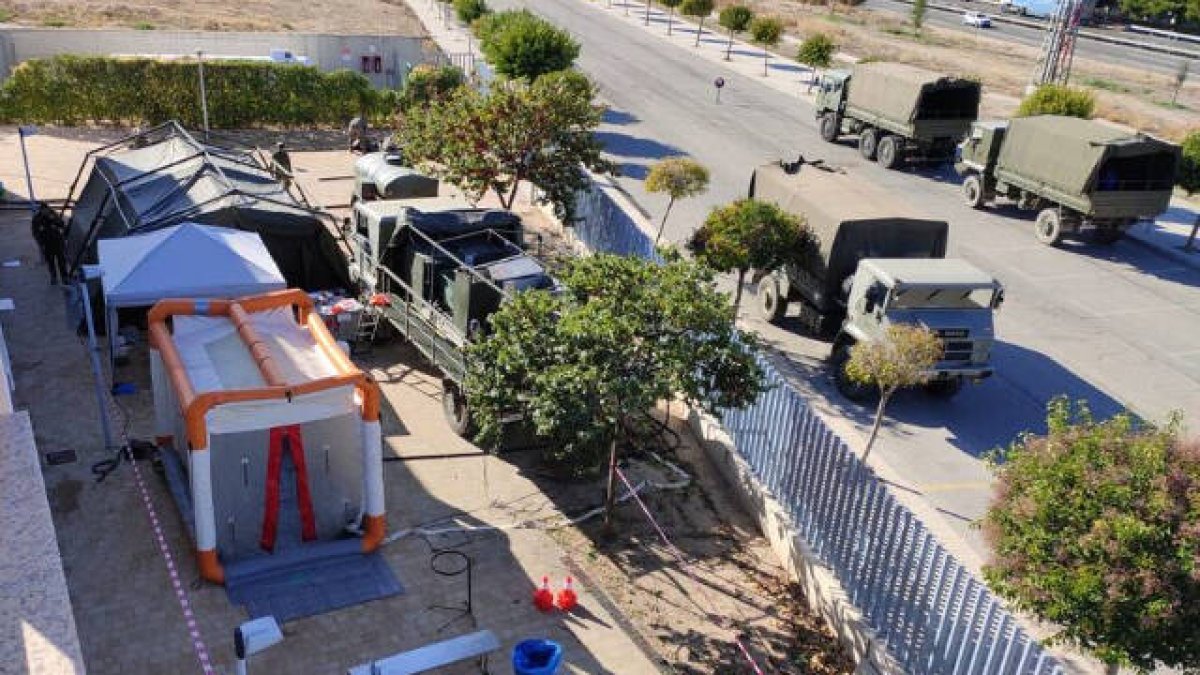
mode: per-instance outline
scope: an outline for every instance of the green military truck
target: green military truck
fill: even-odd
[[[470,435],[472,426],[463,386],[467,370],[466,345],[489,330],[489,318],[510,294],[531,288],[556,288],[556,283],[542,263],[525,252],[521,219],[508,211],[472,208],[457,198],[360,201],[354,205],[351,221],[351,275],[366,297],[385,300],[379,310],[383,319],[408,341],[441,373],[443,410],[455,433]]]
[[[396,148],[384,151],[365,154],[354,163],[354,190],[351,202],[385,199],[404,199],[428,197],[437,197],[439,190],[439,183],[437,179],[426,176],[411,167],[404,166],[403,156]]]
[[[945,260],[948,231],[947,222],[926,217],[871,184],[822,164],[799,162],[792,164],[771,163],[755,170],[748,195],[803,216],[819,242],[815,255],[774,270],[757,270],[759,309],[766,320],[778,324],[791,302],[801,302],[810,328],[820,334],[835,335],[831,358],[836,386],[846,396],[860,401],[868,392],[845,377],[845,363],[854,342],[880,339],[891,322],[921,323],[936,331],[944,342],[945,356],[935,369],[927,389],[937,395],[953,395],[965,380],[978,380],[991,375],[992,313],[1002,300],[1003,290],[996,280],[962,260]]]
[[[960,144],[956,170],[963,176],[962,191],[967,204],[977,209],[1002,197],[1014,202],[1019,209],[1038,211],[1033,232],[1038,241],[1048,245],[1058,245],[1065,233],[1088,229],[1099,244],[1117,241],[1128,227],[1140,219],[1152,218],[1168,209],[1180,156],[1179,147],[1145,135],[1130,133],[1101,123],[1072,117],[1046,115],[1013,119],[1007,122],[982,122],[974,124],[968,137]]]
[[[939,162],[952,160],[956,143],[964,137],[978,116],[981,93],[980,84],[975,81],[941,75],[908,65],[895,63],[872,62],[856,65],[852,71],[830,70],[822,78],[815,108],[820,134],[826,141],[835,142],[844,134],[857,134],[860,154],[868,160],[876,160],[885,168],[895,168],[909,160]]]

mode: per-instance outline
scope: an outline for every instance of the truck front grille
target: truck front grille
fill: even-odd
[[[970,362],[973,354],[973,341],[966,339],[969,335],[969,329],[937,329],[936,333],[943,343],[943,361],[955,361]]]

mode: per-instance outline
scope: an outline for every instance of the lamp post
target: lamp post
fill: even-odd
[[[198,69],[200,93],[203,121],[203,129],[206,142],[209,140],[209,121],[203,58],[203,50],[197,50]]]
[[[28,203],[31,211],[36,211],[36,200],[33,187],[30,168],[27,154],[25,137],[36,134],[37,128],[33,126],[20,126],[18,130],[24,168],[27,185]]]

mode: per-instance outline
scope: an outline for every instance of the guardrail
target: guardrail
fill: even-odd
[[[1130,32],[1154,35],[1171,40],[1178,40],[1200,44],[1200,36],[1153,28],[1134,24],[1130,24],[1125,28]]]
[[[890,653],[910,673],[1009,675],[1055,675],[1064,671],[1055,658],[1025,632],[997,598],[939,543],[911,511],[899,504],[882,481],[836,435],[763,356],[758,357],[771,388],[752,405],[742,409],[724,411],[723,425],[760,486],[785,506],[793,528],[832,571]],[[607,185],[579,194],[579,219],[573,227],[576,239],[591,250],[645,257],[656,256],[651,239],[627,214],[615,215],[620,209]]]

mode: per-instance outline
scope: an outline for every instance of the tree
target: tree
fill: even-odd
[[[705,20],[709,17],[714,9],[714,0],[683,0],[682,4],[680,7],[680,13],[699,20],[695,38],[694,46],[699,46]]]
[[[1190,66],[1190,61],[1185,59],[1181,61],[1176,71],[1173,84],[1173,90],[1171,102],[1172,106],[1177,105],[1177,100],[1179,92],[1189,76]]]
[[[914,0],[911,9],[911,17],[914,28],[919,32],[922,28],[927,9],[927,5],[926,0]]]
[[[566,32],[526,10],[515,10],[486,15],[476,22],[474,29],[480,41],[481,51],[497,72],[509,78],[524,78],[531,81],[544,74],[570,69],[579,53],[579,44]]]
[[[750,26],[750,32],[753,40],[763,46],[764,64],[764,76],[768,75],[768,67],[770,52],[768,48],[777,45],[783,34],[783,24],[779,19],[772,17],[758,17],[753,20]]]
[[[896,323],[889,325],[883,339],[856,342],[851,348],[849,359],[844,365],[846,374],[853,382],[878,387],[879,395],[874,421],[862,458],[865,463],[877,437],[886,407],[891,398],[899,389],[924,384],[930,379],[928,374],[941,358],[943,351],[942,343],[935,333],[927,327],[913,324]]]
[[[659,2],[668,8],[668,19],[667,34],[671,36],[673,27],[673,18],[675,9],[680,5],[681,5],[683,0],[659,0]]]
[[[687,246],[700,262],[722,273],[737,272],[737,282],[733,304],[735,317],[739,308],[746,275],[751,269],[771,271],[791,262],[797,262],[816,251],[816,240],[803,219],[784,211],[773,204],[750,199],[741,199],[724,206],[713,209],[700,228],[693,233]]]
[[[1057,84],[1044,84],[1037,87],[1032,93],[1022,100],[1016,113],[1017,117],[1040,115],[1062,115],[1090,119],[1094,115],[1095,97],[1088,91]]]
[[[581,167],[602,173],[615,173],[615,166],[601,156],[602,146],[593,133],[601,121],[602,108],[594,103],[594,87],[586,77],[572,70],[544,75],[532,83],[518,80],[493,85],[486,94],[466,86],[399,119],[398,136],[409,160],[462,189],[471,200],[477,200],[489,189],[495,192],[504,208],[511,208],[521,180],[539,186],[564,222],[573,218],[575,193],[587,187],[588,180]]]
[[[468,26],[478,19],[491,11],[485,0],[454,0],[453,4],[457,18]]]
[[[1181,145],[1181,162],[1178,174],[1178,184],[1189,196],[1200,191],[1200,130],[1190,132],[1185,138]]]
[[[1072,643],[1089,651],[1115,671],[1125,665],[1146,673],[1160,665],[1185,670],[1200,667],[1200,518],[1200,442],[1180,439],[1178,416],[1160,428],[1143,422],[1126,412],[1098,422],[1085,405],[1058,398],[1049,403],[1046,436],[1024,435],[998,454],[996,496],[984,519],[984,532],[992,547],[993,559],[983,570],[990,587],[1020,609],[1059,626],[1052,641]]]
[[[809,91],[817,79],[818,69],[824,69],[830,66],[837,46],[828,34],[821,32],[817,32],[805,39],[798,49],[796,56],[798,62],[809,67],[812,72],[809,85]]]
[[[663,233],[667,219],[675,201],[681,198],[693,197],[706,191],[709,183],[709,173],[706,167],[692,159],[680,156],[667,158],[657,162],[651,167],[645,182],[645,189],[651,193],[666,193],[669,197],[669,202],[663,214],[654,242],[656,246]]]
[[[543,440],[543,459],[585,473],[598,469],[607,453],[610,467],[607,513],[613,505],[613,474],[619,447],[634,441],[631,431],[659,401],[682,397],[690,404],[719,416],[721,409],[747,405],[764,390],[764,375],[755,358],[757,346],[754,336],[738,331],[725,296],[716,289],[712,270],[680,259],[661,265],[639,258],[602,254],[569,261],[558,276],[567,289],[559,294],[536,290],[518,294],[492,315],[490,334],[470,347],[466,392],[484,445],[496,444],[502,436],[502,419],[518,413]]]
[[[403,112],[445,97],[464,84],[464,76],[462,70],[455,66],[433,66],[426,64],[419,64],[408,73],[398,99],[399,108]]]
[[[731,56],[734,34],[744,32],[750,25],[754,18],[754,13],[749,8],[739,5],[732,5],[723,9],[718,16],[718,24],[728,30],[728,39],[725,60],[730,60]]]

